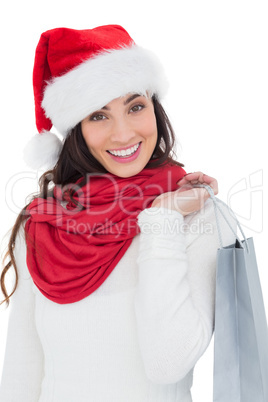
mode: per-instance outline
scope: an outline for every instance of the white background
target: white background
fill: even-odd
[[[267,198],[267,145],[266,138],[268,134],[267,109],[268,105],[268,2],[259,0],[191,1],[109,0],[87,1],[77,0],[17,1],[3,2],[0,8],[1,74],[1,133],[0,138],[1,188],[1,215],[0,236],[1,240],[12,226],[19,211],[25,204],[27,195],[38,190],[36,173],[30,170],[22,161],[22,150],[26,143],[36,132],[34,116],[31,76],[35,49],[41,33],[46,30],[62,26],[78,29],[84,29],[107,24],[119,24],[126,28],[137,44],[155,51],[163,62],[170,82],[169,92],[163,103],[173,123],[179,143],[178,150],[178,159],[183,162],[188,172],[200,170],[218,179],[220,191],[219,197],[230,205],[237,214],[247,235],[254,238],[266,309],[268,309],[267,240],[267,210],[265,206]],[[212,402],[212,382],[213,342],[196,366],[193,390],[193,401]],[[8,310],[0,307],[0,373],[3,360],[8,314]],[[5,249],[7,237],[2,242],[2,254]]]

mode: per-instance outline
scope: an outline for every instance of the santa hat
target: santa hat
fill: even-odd
[[[35,170],[45,166],[51,168],[56,163],[63,144],[59,137],[49,131],[53,125],[65,139],[71,129],[91,113],[104,106],[114,99],[129,93],[134,93],[154,95],[161,99],[167,90],[167,82],[160,62],[153,53],[135,44],[133,40],[121,26],[115,25],[105,25],[93,29],[77,30],[65,28],[58,28],[47,31],[41,35],[36,51],[33,74],[33,82],[35,105],[36,125],[39,133],[34,136],[26,146],[24,150],[24,161]]]

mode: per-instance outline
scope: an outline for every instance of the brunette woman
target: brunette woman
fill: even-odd
[[[40,178],[40,193],[20,212],[12,232],[7,255],[10,259],[1,274],[1,286],[5,302],[11,306],[0,396],[1,402],[127,402],[190,402],[194,366],[209,345],[213,333],[216,251],[219,246],[213,207],[206,190],[195,185],[206,183],[217,193],[218,187],[215,179],[200,172],[186,174],[182,164],[176,161],[174,152],[175,136],[168,118],[160,103],[166,91],[167,82],[159,60],[151,52],[136,45],[127,32],[121,26],[109,25],[86,30],[57,28],[43,33],[37,46],[33,77],[36,117],[38,132],[25,149],[25,158],[34,169],[49,168]],[[16,281],[11,295],[7,290],[5,275],[11,267],[15,270]],[[222,222],[224,243],[233,242],[233,234]],[[59,131],[57,135],[50,133],[52,125]]]

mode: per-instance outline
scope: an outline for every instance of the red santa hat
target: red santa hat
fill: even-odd
[[[93,29],[77,30],[65,28],[58,28],[47,31],[41,35],[36,51],[33,74],[33,84],[35,104],[36,125],[39,133],[34,136],[26,146],[24,150],[24,161],[35,170],[45,166],[51,168],[56,163],[63,144],[59,137],[49,131],[53,125],[65,139],[71,129],[91,113],[104,106],[112,100],[128,93],[136,93],[154,95],[161,99],[167,90],[167,83],[162,66],[156,56],[148,50],[136,45],[131,37],[120,25],[105,25]]]

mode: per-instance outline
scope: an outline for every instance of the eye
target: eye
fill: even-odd
[[[130,112],[137,112],[143,109],[145,106],[141,104],[136,104],[138,105],[134,105],[130,110]]]
[[[97,113],[90,116],[90,118],[91,121],[100,121],[106,119],[106,118],[103,114],[99,113]]]

